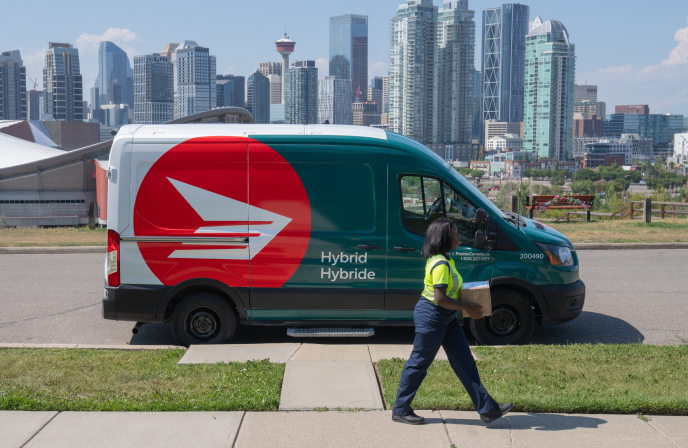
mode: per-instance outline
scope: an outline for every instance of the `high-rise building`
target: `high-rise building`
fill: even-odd
[[[665,159],[671,155],[671,145],[674,141],[674,135],[682,132],[683,115],[639,114],[612,114],[610,120],[604,121],[603,134],[604,138],[617,138],[624,134],[638,134],[641,138],[652,139],[653,150],[656,157]]]
[[[368,16],[347,14],[330,18],[329,55],[329,75],[339,77],[343,79],[348,79],[352,82],[355,101],[366,101],[366,87],[368,83]]]
[[[649,105],[616,105],[615,108],[615,114],[637,114],[650,115]]]
[[[473,134],[473,88],[474,84],[475,34],[474,11],[468,9],[468,0],[446,2],[437,13],[434,83],[433,133],[432,143],[439,144],[471,143]]]
[[[482,49],[482,72],[483,76],[482,89],[482,128],[485,120],[495,119],[500,122],[523,122],[524,106],[524,89],[526,37],[528,33],[530,6],[518,4],[504,4],[500,7],[483,10]],[[485,132],[480,132],[481,138]]]
[[[19,50],[15,50],[0,53],[0,120],[27,120],[26,74],[25,68]]]
[[[377,76],[370,80],[370,87],[382,91],[384,82],[383,77],[379,76]]]
[[[270,84],[268,78],[257,70],[248,78],[247,87],[248,94],[247,99],[247,108],[253,117],[253,122],[257,124],[270,124]]]
[[[383,114],[389,114],[389,85],[390,77],[385,75],[382,79],[382,94]]]
[[[604,120],[606,116],[606,103],[597,101],[589,101],[585,100],[587,101],[574,102],[574,114],[587,115],[589,116],[594,115]]]
[[[518,134],[523,138],[521,134],[521,130],[522,123],[500,122],[493,120],[488,120],[484,122],[485,130],[484,141],[486,142],[494,137],[501,137],[507,134]]]
[[[482,122],[481,117],[482,81],[482,73],[476,70],[474,73],[473,96],[473,111],[472,140],[480,141],[481,124]]]
[[[433,6],[432,0],[408,0],[397,8],[396,16],[391,21],[391,31],[389,65],[389,129],[422,143],[432,142],[433,129],[433,91],[435,52],[437,8]]]
[[[134,91],[135,95],[134,124],[161,124],[174,119],[174,79],[173,75],[174,67],[172,63],[168,61],[167,57],[156,53],[134,57]]]
[[[572,131],[573,125],[575,63],[575,46],[570,42],[569,35],[562,22],[551,20],[544,23],[537,16],[526,38],[526,77],[524,105],[524,150],[542,158],[557,159],[561,161],[572,161],[573,153]]]
[[[285,124],[318,124],[318,70],[315,66],[315,61],[309,60],[297,61],[287,70],[285,77]]]
[[[133,99],[133,92],[130,92],[130,87],[129,78],[133,75],[129,59],[125,51],[112,42],[105,41],[100,42],[98,56],[98,74],[96,80],[96,85],[98,94],[97,105],[116,104],[127,104],[130,108],[134,108]],[[92,98],[91,103],[94,104]],[[128,102],[131,98],[132,102]]]
[[[237,107],[244,108],[246,107],[245,96],[245,77],[230,74],[226,75],[216,75],[216,87],[217,107]]]
[[[340,79],[335,76],[326,76],[324,79],[319,81],[318,104],[318,113],[317,124],[332,124],[353,125],[353,111],[352,107],[353,101],[353,90],[351,82],[347,79]]]
[[[45,106],[43,113],[57,121],[83,121],[83,94],[82,77],[80,73],[80,68],[78,50],[68,43],[61,43],[49,42],[46,46],[46,53],[45,66],[43,72],[43,80],[45,100]]]
[[[174,102],[174,118],[177,118],[177,69],[176,54],[176,50],[180,45],[176,43],[168,43],[165,47],[159,54],[168,58],[166,59],[173,64],[173,80]]]
[[[286,88],[286,73],[289,68],[289,57],[294,51],[296,42],[290,39],[286,32],[282,38],[275,42],[277,50],[282,56],[282,68],[281,72],[283,76],[282,77],[282,103],[285,104]]]
[[[353,102],[353,124],[356,126],[368,126],[379,125],[381,117],[378,111],[378,105],[371,102],[359,102]]]
[[[367,102],[371,103],[371,102],[376,104],[378,109],[378,114],[382,114],[383,109],[382,94],[382,90],[372,87],[368,87],[367,92]]]
[[[211,55],[208,48],[199,46],[195,41],[185,40],[176,50],[177,72],[177,117],[182,117],[210,110],[216,106],[216,57]]]
[[[602,137],[603,133],[603,119],[593,114],[589,115],[585,114],[574,114],[573,125],[573,138]]]
[[[29,90],[27,93],[27,120],[40,120],[40,116],[42,108],[41,107],[44,103],[44,98],[43,91]]]
[[[265,63],[259,63],[259,69],[260,73],[267,77],[267,76],[271,75],[275,75],[282,76],[282,64],[278,62],[267,62]]]
[[[267,77],[270,82],[270,91],[271,93],[270,104],[282,104],[282,64],[277,62],[267,62],[265,63],[259,63],[259,69],[260,73]]]
[[[584,101],[597,102],[598,98],[597,93],[597,85],[580,85],[574,84],[574,102],[582,102]]]

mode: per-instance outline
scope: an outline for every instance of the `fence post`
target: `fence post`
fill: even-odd
[[[511,211],[518,214],[518,196],[516,195],[512,195],[511,198]]]
[[[633,220],[634,218],[634,204],[632,201],[630,204],[630,219]]]
[[[665,219],[665,206],[663,203],[661,206],[660,219]]]
[[[675,219],[676,217],[676,215],[674,214],[672,214],[672,219]],[[676,206],[674,204],[673,208],[674,212],[676,210]]]
[[[569,213],[567,210],[566,215],[566,221],[569,222]]]
[[[652,211],[652,209],[651,198],[646,198],[644,203],[643,206],[643,214],[644,222],[647,223],[651,223],[652,215],[651,217]]]
[[[88,214],[88,226],[89,230],[94,230],[95,228],[95,203],[93,200],[89,201]]]
[[[591,220],[591,210],[589,209],[587,209],[587,222],[590,222]]]

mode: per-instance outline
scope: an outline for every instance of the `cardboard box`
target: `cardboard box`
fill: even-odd
[[[484,316],[492,316],[492,311],[490,289],[489,282],[485,281],[486,282],[478,282],[464,283],[461,290],[460,301],[463,302],[474,303],[483,307],[482,312]],[[463,318],[469,318],[468,314],[463,310]]]

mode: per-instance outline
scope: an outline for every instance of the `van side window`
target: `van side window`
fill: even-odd
[[[485,231],[484,225],[476,226],[475,219],[477,208],[451,187],[438,179],[422,176],[402,176],[400,186],[403,209],[403,221],[406,229],[416,234],[425,235],[430,224],[439,218],[446,217],[452,220],[456,225],[463,246],[470,246],[474,243],[475,233],[479,229]]]
[[[477,208],[465,199],[461,195],[448,185],[443,183],[444,196],[446,213],[447,218],[453,221],[457,227],[459,236],[461,240],[461,245],[471,245],[474,243],[475,233],[478,230],[486,230],[475,225],[475,217]]]
[[[444,202],[442,196],[442,191],[441,182],[435,178],[416,176],[405,176],[401,178],[400,185],[403,208],[403,221],[406,228],[410,231],[424,236],[431,223],[444,216]]]

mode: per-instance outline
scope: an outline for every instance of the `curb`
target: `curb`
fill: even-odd
[[[0,349],[16,349],[20,348],[43,349],[52,348],[89,349],[112,350],[137,351],[142,350],[158,350],[179,349],[188,350],[184,347],[178,346],[148,345],[103,345],[81,344],[39,344],[17,343],[0,343]]]
[[[688,243],[577,243],[579,244],[574,244],[575,250],[643,250],[688,249]]]
[[[47,246],[45,247],[0,247],[0,254],[91,254],[96,253],[105,255],[107,247],[105,246],[73,246],[53,247]]]

